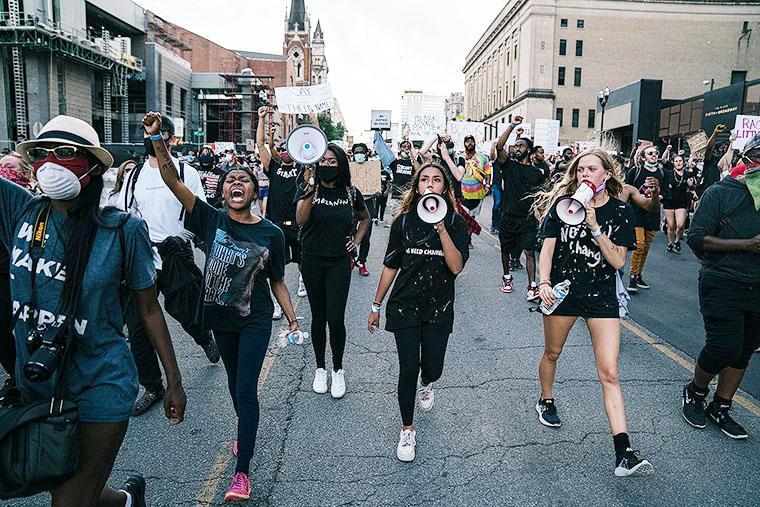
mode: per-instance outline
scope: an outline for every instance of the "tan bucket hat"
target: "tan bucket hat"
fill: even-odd
[[[26,162],[30,162],[27,154],[28,150],[42,143],[60,143],[79,147],[88,151],[100,161],[107,169],[113,165],[114,160],[111,154],[100,146],[98,135],[92,126],[80,119],[64,115],[59,115],[47,122],[36,139],[22,142],[15,148]]]

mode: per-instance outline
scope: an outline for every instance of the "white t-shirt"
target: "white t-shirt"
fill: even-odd
[[[139,173],[135,188],[133,201],[129,211],[126,207],[132,199],[132,179],[138,171],[131,171],[123,185],[118,197],[118,207],[124,211],[128,211],[144,219],[148,227],[151,243],[161,243],[168,237],[181,237],[187,240],[192,238],[193,234],[186,230],[180,216],[184,216],[182,205],[163,181],[158,167],[152,168],[147,159]],[[203,201],[206,202],[204,191],[197,170],[188,164],[184,164],[184,182],[191,191]],[[179,174],[179,167],[178,160],[172,157],[172,161]]]

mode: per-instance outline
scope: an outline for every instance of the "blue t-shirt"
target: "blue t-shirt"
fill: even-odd
[[[254,224],[239,223],[231,219],[225,210],[218,210],[197,198],[192,212],[186,215],[185,228],[203,239],[207,245],[204,278],[203,305],[204,329],[224,331],[238,331],[250,327],[267,333],[271,333],[273,306],[268,279],[274,281],[283,280],[285,264],[283,232],[268,220],[264,219]]]
[[[118,212],[105,212],[102,217],[103,223],[98,229],[83,281],[79,308],[75,315],[74,329],[80,335],[66,375],[66,396],[79,403],[80,419],[84,422],[117,422],[127,420],[138,389],[135,366],[122,332],[124,321],[119,293],[121,281],[125,277],[130,290],[142,290],[154,285],[156,276],[147,228],[141,219],[129,215],[123,225],[125,252],[122,252],[119,228],[126,215]],[[23,374],[23,367],[30,355],[26,345],[27,335],[40,324],[50,325],[66,318],[58,314],[59,302],[66,275],[62,266],[67,216],[51,207],[44,240],[36,267],[35,288],[32,296],[32,257],[30,253],[33,230],[37,216],[49,206],[43,198],[31,196],[24,188],[0,179],[0,241],[9,251],[11,259],[10,267],[12,308],[14,314],[19,311],[15,327],[16,355],[16,381],[28,400],[52,395],[55,376],[45,383],[30,382]]]

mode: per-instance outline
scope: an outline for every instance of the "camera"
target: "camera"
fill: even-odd
[[[26,342],[30,356],[23,368],[24,376],[29,380],[35,382],[44,382],[48,380],[59,366],[63,357],[65,340],[59,340],[60,328],[49,328],[44,325],[40,325],[28,335]]]

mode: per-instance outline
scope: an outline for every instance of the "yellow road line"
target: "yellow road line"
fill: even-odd
[[[226,476],[225,472],[229,467],[231,462],[234,457],[229,447],[225,446],[216,457],[213,465],[206,481],[196,497],[196,505],[206,505],[211,503],[219,490],[220,483]],[[276,357],[281,349],[274,343],[264,360],[259,378],[257,389],[260,391],[268,379],[270,373]],[[293,306],[294,314],[296,314],[301,301],[306,298],[296,296],[296,300]]]

